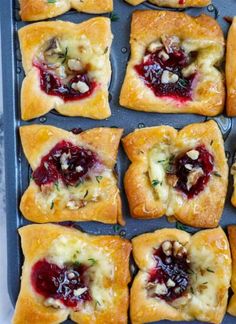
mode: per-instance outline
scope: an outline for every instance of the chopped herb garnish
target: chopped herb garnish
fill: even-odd
[[[107,53],[109,48],[107,46],[104,51],[104,55],[105,54]]]
[[[57,180],[54,184],[55,186],[57,191],[60,191],[59,186],[59,184]]]
[[[78,261],[77,261],[75,262],[74,263],[75,266],[80,266],[82,264]]]
[[[215,172],[214,170],[213,175],[217,177],[221,177],[221,176],[216,170]]]
[[[190,287],[190,290],[193,295],[194,293],[194,291],[192,287]]]
[[[215,273],[212,269],[208,268],[206,270],[211,273]]]
[[[100,306],[102,305],[100,303],[97,299],[95,302],[95,307]]]
[[[214,140],[211,140],[210,145],[212,146],[214,142]]]
[[[119,232],[121,228],[121,226],[117,224],[113,226],[113,229],[115,233]]]
[[[176,227],[177,229],[185,231],[189,233],[194,233],[195,231],[195,229],[189,226],[187,226],[177,221],[176,223]]]
[[[90,261],[92,265],[92,266],[96,264],[97,262],[95,259],[91,258],[89,258],[88,261]]]
[[[61,63],[62,64],[64,64],[66,62],[67,58],[68,51],[68,47],[67,46],[64,53],[59,54],[59,58],[62,58],[63,59]]]
[[[47,0],[48,3],[56,3],[57,0]]]
[[[190,274],[194,274],[194,271],[192,269],[188,269],[187,273]]]
[[[83,198],[87,198],[86,197],[88,194],[88,190],[86,190],[86,191]]]
[[[154,186],[154,187],[158,185],[162,185],[162,182],[158,180],[152,180],[152,186]]]
[[[51,204],[50,209],[52,210],[54,207],[54,201],[52,201]]]
[[[115,13],[113,11],[110,15],[110,18],[112,22],[118,21],[119,20],[119,16]]]
[[[203,282],[205,283],[201,283],[204,285],[208,284],[208,282]]]
[[[101,181],[103,177],[101,176],[96,176],[96,179],[99,184],[100,182]]]

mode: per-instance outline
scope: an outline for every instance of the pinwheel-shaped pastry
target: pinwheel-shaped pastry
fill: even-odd
[[[175,229],[164,229],[138,236],[132,240],[134,257],[137,264],[140,270],[134,280],[131,290],[131,316],[132,324],[138,324],[162,320],[181,321],[188,321],[196,319],[200,321],[205,321],[211,323],[221,323],[225,313],[227,304],[228,290],[230,284],[231,270],[231,257],[228,242],[225,234],[221,228],[201,231],[191,237],[188,233]]]
[[[77,10],[81,12],[96,14],[104,13],[112,11],[113,7],[113,0],[104,0],[100,1],[94,0],[36,0],[38,1],[32,0],[19,0],[20,4],[20,15],[22,20],[29,21],[42,20],[60,15],[68,11],[72,8]]]
[[[231,250],[232,260],[232,268],[231,287],[234,293],[230,300],[227,311],[231,314],[231,315],[236,316],[236,294],[235,296],[236,290],[236,225],[229,225],[228,228],[229,241]]]
[[[20,209],[24,217],[32,221],[40,223],[50,222],[73,221],[98,221],[106,223],[123,223],[119,190],[117,186],[117,179],[113,169],[115,165],[120,138],[122,134],[122,130],[113,128],[97,128],[85,131],[77,135],[70,132],[52,126],[33,125],[20,127],[20,132],[23,149],[27,159],[33,171],[28,189],[24,192],[20,205]]]
[[[226,72],[227,94],[227,114],[230,116],[236,116],[236,64],[235,60],[236,54],[236,46],[235,42],[236,36],[236,18],[234,18],[228,34],[227,44],[226,63]]]
[[[130,207],[130,212],[133,217],[146,219],[151,218],[157,218],[164,215],[173,216],[181,222],[192,226],[208,228],[217,226],[219,222],[223,209],[227,190],[228,176],[228,168],[222,136],[217,124],[213,121],[208,122],[188,125],[179,132],[173,128],[168,126],[160,126],[147,128],[136,130],[123,139],[124,148],[129,158],[132,162],[125,176],[124,183]]]
[[[22,28],[19,31],[20,46],[22,53],[22,61],[26,76],[22,84],[21,97],[21,109],[22,119],[26,120],[41,116],[49,112],[50,110],[55,109],[61,114],[69,116],[78,116],[89,117],[95,119],[103,119],[110,116],[110,110],[108,100],[108,87],[111,75],[111,68],[109,58],[112,37],[110,25],[110,19],[100,17],[88,20],[80,24],[75,24],[70,22],[56,21],[35,23]]]
[[[129,300],[127,286],[130,280],[129,267],[129,257],[132,245],[127,240],[114,236],[95,236],[86,234],[72,228],[51,224],[43,225],[31,225],[24,227],[19,230],[22,242],[22,247],[25,258],[23,269],[20,293],[17,302],[13,319],[13,324],[31,323],[36,324],[58,324],[64,322],[68,316],[75,322],[81,324],[102,324],[107,323],[126,324]]]
[[[206,6],[211,3],[211,0],[147,0],[149,2],[155,5],[160,6],[177,8],[196,7],[201,7]],[[146,1],[146,0],[124,0],[127,2],[132,5],[138,5]]]
[[[132,18],[130,43],[131,47],[131,56],[122,88],[120,98],[120,105],[132,109],[150,112],[181,113],[193,113],[210,116],[219,114],[224,108],[225,91],[222,73],[217,68],[221,62],[224,54],[224,37],[221,29],[217,22],[211,17],[204,15],[197,17],[192,17],[184,13],[165,11],[147,11],[135,11]]]

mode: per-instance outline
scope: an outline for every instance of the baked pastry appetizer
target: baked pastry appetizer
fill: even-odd
[[[227,227],[228,231],[229,241],[231,250],[232,260],[232,268],[231,287],[232,289],[234,294],[231,298],[229,303],[227,311],[233,316],[236,316],[236,294],[235,296],[236,290],[236,225],[231,225]]]
[[[110,116],[110,110],[108,100],[108,85],[110,81],[111,73],[111,68],[109,58],[112,37],[109,18],[98,17],[86,21],[80,24],[76,24],[69,22],[58,21],[46,22],[41,22],[29,25],[20,29],[19,34],[23,65],[26,75],[22,85],[21,96],[21,107],[22,119],[27,120],[43,115],[55,108],[61,114],[69,116],[81,116],[96,119],[103,119]]]
[[[230,116],[236,116],[236,64],[235,60],[236,52],[236,46],[235,42],[236,34],[236,16],[233,20],[233,21],[229,30],[227,41],[226,65],[226,73],[227,95],[227,106],[226,104],[227,111],[227,115]]]
[[[130,280],[129,265],[129,257],[131,250],[131,242],[116,236],[95,236],[86,234],[72,228],[50,224],[42,225],[28,225],[19,230],[22,242],[22,247],[25,258],[23,269],[20,293],[17,302],[13,319],[13,324],[24,324],[28,323],[39,324],[58,324],[64,322],[68,316],[75,322],[81,324],[93,323],[98,324],[111,323],[111,317],[113,323],[126,324],[129,299],[127,286]]]
[[[236,162],[232,165],[231,170],[231,175],[233,175],[233,179],[234,185],[233,193],[231,199],[231,201],[232,205],[236,207]]]
[[[196,17],[192,17],[184,13],[165,11],[146,10],[133,12],[130,41],[131,47],[131,58],[128,64],[126,75],[120,95],[120,104],[128,108],[150,112],[173,113],[193,113],[210,116],[218,115],[224,108],[225,91],[222,73],[216,68],[222,60],[224,53],[224,38],[221,28],[213,18],[203,15]]]
[[[32,125],[30,126],[24,126],[20,128],[20,133],[23,149],[26,157],[33,171],[29,186],[23,195],[20,205],[20,209],[25,218],[37,223],[69,221],[96,221],[113,224],[118,223],[123,224],[120,195],[117,185],[117,178],[114,171],[119,143],[122,133],[122,129],[112,128],[95,128],[76,134],[52,126]]]
[[[155,5],[160,6],[176,8],[196,7],[201,7],[209,5],[211,2],[211,0],[149,0],[147,1]],[[138,5],[146,1],[147,0],[124,0],[127,2],[132,5]]]
[[[162,320],[183,321],[196,320],[213,323],[221,323],[225,313],[227,305],[228,289],[230,285],[231,269],[231,257],[228,242],[225,234],[221,228],[201,231],[191,237],[187,232],[175,229],[166,229],[158,230],[153,233],[144,234],[137,237],[132,240],[135,261],[140,269],[134,280],[131,290],[131,320],[133,324],[138,324]]]
[[[42,20],[60,15],[70,10],[71,9],[75,9],[81,12],[96,14],[104,13],[109,12],[113,10],[113,0],[102,0],[104,1],[88,0],[84,1],[78,0],[36,0],[38,1],[32,0],[19,0],[20,4],[20,13],[21,19],[25,21],[29,21]]]
[[[228,167],[221,133],[216,123],[212,120],[208,122],[188,125],[178,132],[177,130],[169,126],[162,126],[152,127],[136,130],[123,139],[124,148],[131,162],[131,164],[125,175],[124,184],[130,208],[131,215],[135,218],[149,219],[150,218],[158,218],[164,215],[173,216],[182,223],[197,227],[210,228],[218,225],[223,209],[227,190],[228,178]]]

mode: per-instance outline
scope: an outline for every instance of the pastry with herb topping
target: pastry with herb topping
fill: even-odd
[[[23,150],[32,170],[31,180],[29,185],[22,197],[20,205],[20,209],[24,217],[34,222],[40,223],[68,221],[97,221],[105,223],[114,224],[118,222],[122,225],[124,222],[122,216],[120,193],[117,184],[117,178],[114,171],[120,139],[122,134],[122,129],[114,128],[95,128],[76,134],[52,126],[32,125],[30,126],[24,126],[20,128],[20,133]]]
[[[83,0],[85,1],[77,0],[19,0],[20,4],[20,15],[22,20],[27,21],[31,21],[42,20],[58,16],[70,10],[70,9],[74,9],[80,12],[90,13],[95,14],[110,12],[113,10],[113,0],[105,0],[101,1],[93,0]]]
[[[227,305],[228,289],[230,285],[231,271],[231,259],[229,246],[227,238],[221,227],[214,229],[201,231],[191,236],[186,232],[175,229],[166,229],[158,230],[153,233],[142,234],[132,240],[134,258],[140,270],[136,276],[132,285],[130,301],[131,313],[131,320],[133,324],[138,324],[163,320],[178,321],[183,321],[198,320],[202,322],[217,323],[221,323],[225,314]]]
[[[69,22],[57,21],[35,23],[24,27],[19,30],[19,36],[23,65],[26,76],[23,82],[21,92],[21,115],[23,120],[27,120],[41,116],[54,109],[63,115],[88,117],[94,119],[105,119],[111,115],[108,99],[108,87],[111,76],[111,67],[109,58],[112,39],[112,35],[110,25],[110,19],[102,17],[97,17],[78,24]]]
[[[233,291],[233,295],[230,300],[229,303],[228,307],[227,312],[233,316],[236,316],[236,225],[231,225],[227,227],[228,231],[229,241],[231,250],[232,260],[232,272],[231,283],[231,287]]]
[[[224,55],[224,37],[221,28],[214,19],[204,14],[194,18],[182,12],[145,10],[134,12],[132,18],[130,42],[131,46],[131,57],[128,64],[125,78],[120,95],[120,105],[127,108],[149,112],[168,113],[192,113],[209,116],[214,116],[223,111],[225,98],[224,78],[219,68]]]
[[[127,312],[129,303],[128,284],[130,280],[129,265],[129,257],[131,250],[130,242],[117,236],[96,236],[83,233],[73,228],[50,224],[42,225],[29,225],[19,229],[22,243],[22,247],[25,258],[23,268],[20,293],[18,297],[12,324],[58,324],[64,322],[69,316],[74,323],[85,324],[91,323],[98,324],[111,323],[111,318],[115,324],[127,324]]]
[[[207,228],[216,227],[218,224],[222,214],[227,190],[228,178],[228,166],[223,143],[222,135],[215,121],[209,121],[204,123],[190,124],[179,131],[169,126],[160,126],[138,129],[123,138],[123,145],[126,153],[131,163],[125,175],[124,184],[130,208],[131,215],[135,218],[144,219],[158,218],[164,215],[173,216],[180,222],[191,226]]]

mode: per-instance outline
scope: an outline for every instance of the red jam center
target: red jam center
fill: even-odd
[[[81,181],[87,174],[90,170],[101,165],[95,153],[87,149],[73,145],[71,142],[61,141],[45,156],[42,158],[40,166],[34,171],[32,176],[34,180],[38,186],[54,183],[60,179],[62,180],[65,185],[69,185],[74,186],[81,182]]]
[[[38,293],[46,298],[52,298],[61,301],[65,306],[75,308],[82,302],[89,301],[93,300],[89,293],[88,285],[89,283],[86,277],[87,266],[79,265],[74,264],[62,267],[62,268],[58,266],[43,259],[39,261],[33,266],[31,276],[31,281],[33,286],[37,293]],[[81,294],[76,294],[75,291],[80,288],[88,288]]]
[[[87,73],[77,75],[71,78],[67,83],[63,83],[61,79],[51,70],[46,67],[46,65],[34,64],[34,66],[38,68],[40,73],[40,86],[42,91],[49,95],[55,96],[59,96],[61,98],[65,101],[72,101],[86,98],[90,96],[93,92],[96,86],[95,82],[89,80]],[[72,88],[72,84],[80,82],[79,81],[83,82],[87,85],[89,90],[83,93]]]
[[[176,188],[186,194],[189,199],[190,199],[197,195],[202,191],[203,191],[210,178],[211,173],[214,168],[214,158],[206,148],[203,145],[193,149],[199,153],[198,159],[193,159],[187,155],[188,151],[183,155],[179,157],[175,160],[175,167],[176,171],[175,173],[178,179],[178,181],[175,187]],[[191,177],[193,185],[191,185]]]
[[[181,70],[189,65],[190,59],[181,48],[174,50],[168,54],[168,60],[162,55],[163,49],[161,49],[153,53],[146,51],[145,56],[142,63],[135,66],[136,71],[143,79],[148,87],[151,88],[155,95],[159,97],[170,97],[181,102],[193,99],[192,98],[192,92],[193,82],[197,73],[195,73],[187,77],[184,77]],[[178,80],[174,82],[163,83],[163,73],[168,73],[171,72]]]
[[[174,252],[173,242],[168,241],[171,246],[168,255],[164,252],[162,246],[155,250],[153,256],[156,262],[156,267],[150,271],[149,282],[154,285],[156,284],[165,286],[165,290],[159,293],[153,291],[152,297],[158,297],[167,301],[171,302],[185,294],[189,284],[189,275],[188,275],[190,267],[187,261],[187,252],[177,253]]]

